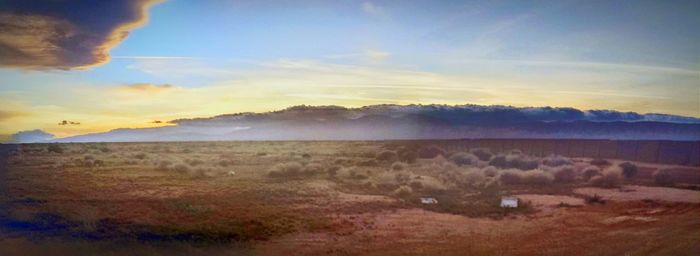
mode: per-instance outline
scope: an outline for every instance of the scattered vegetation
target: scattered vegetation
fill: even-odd
[[[422,208],[427,210],[473,217],[501,218],[504,212],[499,205],[500,196],[512,194],[554,194],[571,193],[571,188],[590,185],[607,188],[619,187],[622,182],[633,184],[655,184],[661,186],[674,186],[674,182],[679,180],[673,169],[659,169],[651,175],[630,162],[611,167],[609,160],[597,159],[590,161],[554,155],[543,157],[531,156],[518,151],[492,153],[489,149],[475,148],[465,152],[453,151],[447,152],[436,145],[422,146],[415,142],[344,142],[343,146],[326,142],[269,142],[263,147],[250,147],[215,142],[158,145],[133,143],[115,144],[67,144],[56,145],[60,150],[51,149],[52,145],[28,146],[21,161],[12,161],[26,169],[32,164],[43,170],[59,167],[66,170],[64,179],[70,179],[70,175],[80,174],[109,184],[140,197],[153,196],[153,209],[168,209],[166,201],[172,203],[175,213],[167,212],[169,218],[180,221],[196,219],[199,226],[192,226],[171,234],[178,235],[200,234],[205,236],[221,234],[222,239],[265,239],[296,230],[329,230],[339,228],[323,218],[331,208],[331,213],[363,212],[402,208]],[[308,216],[296,216],[285,206],[296,205],[299,201],[314,212]],[[130,204],[129,199],[124,202],[146,216],[159,216],[152,209]],[[224,199],[208,198],[185,198],[192,195],[211,195],[218,192]],[[343,198],[323,201],[330,191],[339,191]],[[432,197],[438,200],[438,204],[425,205],[420,202],[420,197]],[[602,197],[595,195],[585,199],[590,204],[605,203]],[[524,201],[522,206],[507,213],[518,214],[531,210]],[[279,206],[284,209],[269,214],[264,212],[271,206]],[[167,181],[163,188],[155,187],[154,178]],[[353,230],[354,220],[342,224],[347,230]],[[78,184],[75,190],[91,188],[92,184]],[[366,203],[364,198],[378,198],[376,202]],[[240,214],[244,214],[252,214],[239,220]],[[350,203],[342,200],[354,200],[363,201]],[[328,204],[343,204],[343,208]],[[569,207],[563,202],[559,207]]]
[[[47,147],[47,151],[51,153],[62,154],[64,151],[63,147],[58,144],[49,144]]]

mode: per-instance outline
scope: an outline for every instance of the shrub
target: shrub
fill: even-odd
[[[413,190],[408,186],[400,186],[400,187],[393,191],[392,194],[398,197],[403,198],[407,198],[411,196],[413,192]]]
[[[406,184],[410,181],[411,177],[411,174],[406,172],[399,172],[394,175],[394,180],[395,178],[396,183],[401,184]]]
[[[351,160],[347,158],[338,158],[334,160],[333,163],[337,165],[349,165],[351,164]]]
[[[307,153],[303,153],[301,157],[304,159],[311,159],[311,155]]]
[[[175,171],[181,173],[185,173],[189,172],[190,168],[186,165],[182,164],[178,164],[173,167],[174,172]]]
[[[417,160],[418,156],[418,153],[412,150],[406,150],[399,153],[399,160],[403,162],[409,163],[413,163]]]
[[[295,177],[300,175],[302,170],[302,166],[300,163],[296,162],[289,162],[287,163],[280,163],[276,165],[268,172],[268,176],[273,178],[290,177]]]
[[[388,150],[384,150],[376,154],[375,159],[378,161],[382,161],[391,162],[396,161],[397,158],[398,160],[398,156],[396,152],[394,151]]]
[[[408,184],[416,182],[418,182],[422,185],[415,185],[415,184],[412,186],[419,186],[423,191],[432,192],[438,192],[446,190],[447,188],[443,182],[438,179],[435,178],[430,176],[418,176],[413,180],[407,181],[403,184]]]
[[[610,165],[610,162],[608,160],[600,158],[595,158],[597,159],[592,159],[590,162],[590,164],[598,166],[606,166]]]
[[[479,161],[478,157],[470,153],[459,152],[449,157],[449,160],[458,165],[458,166],[467,165],[474,165],[478,163]]]
[[[161,170],[169,170],[169,169],[172,164],[172,162],[165,160],[161,161],[158,165],[158,169]]]
[[[409,182],[409,186],[414,190],[419,190],[423,189],[423,186],[421,182],[417,180],[416,180]]]
[[[553,175],[547,172],[540,170],[524,171],[526,172],[511,169],[502,171],[499,179],[503,184],[514,185],[542,185],[551,184],[554,180]]]
[[[554,179],[556,182],[563,183],[570,183],[575,181],[576,179],[576,171],[574,167],[569,165],[565,165],[567,166],[561,166],[555,169],[554,170]]]
[[[507,168],[508,164],[505,155],[498,155],[489,161],[489,165],[499,168],[503,169]]]
[[[589,181],[592,177],[596,176],[601,175],[601,171],[599,167],[595,166],[589,166],[584,169],[582,174],[583,178],[585,181]]]
[[[654,183],[660,186],[673,186],[674,184],[673,178],[671,170],[667,169],[659,169],[661,170],[656,170],[653,174]]]
[[[483,148],[476,148],[469,151],[476,156],[479,160],[484,161],[490,161],[493,155],[490,151],[489,149]]]
[[[594,196],[586,196],[585,199],[586,203],[591,204],[605,204],[605,200],[600,196],[597,194],[592,195]]]
[[[557,155],[550,155],[542,160],[542,164],[548,166],[552,167],[556,167],[564,165],[573,165],[572,161],[568,158]]]
[[[145,159],[147,155],[144,153],[138,153],[132,156],[135,158],[141,160]]]
[[[196,166],[200,165],[204,163],[205,162],[199,159],[189,159],[185,161],[187,162],[186,163],[191,166],[193,167]]]
[[[62,154],[64,151],[63,147],[57,144],[49,144],[47,147],[47,151],[51,153],[53,153]]]
[[[590,184],[595,186],[609,188],[616,187],[619,185],[621,178],[621,171],[615,167],[614,169],[607,169],[600,175],[592,177],[589,181]]]
[[[340,169],[343,167],[339,165],[332,165],[328,167],[326,171],[329,176],[331,177],[335,177]]]
[[[394,189],[399,185],[396,180],[394,175],[388,172],[383,172],[373,177],[374,182],[378,187],[388,189]]]
[[[513,168],[523,170],[531,170],[536,169],[539,165],[539,160],[536,158],[530,157],[520,154],[514,153],[506,155],[499,155],[493,158],[489,163],[489,165],[499,168],[504,169],[508,169]]]
[[[418,152],[418,157],[426,159],[429,159],[434,158],[440,155],[444,156],[447,153],[443,149],[437,146],[433,145],[430,146],[422,147],[421,147]]]
[[[400,171],[405,170],[407,165],[405,163],[399,162],[394,162],[391,166],[391,170],[394,171]]]
[[[93,161],[93,165],[97,167],[102,167],[106,166],[104,161],[100,159],[95,160]]]
[[[504,184],[512,185],[521,184],[522,180],[521,171],[513,170],[505,170],[500,173],[499,180]]]
[[[322,173],[323,171],[323,167],[321,164],[317,163],[310,163],[303,167],[302,174],[306,176],[311,176]]]
[[[629,179],[634,177],[637,173],[638,171],[638,167],[634,164],[630,162],[623,162],[625,163],[621,163],[619,166],[622,170],[622,174],[625,178]]]
[[[363,160],[358,162],[357,165],[360,166],[375,166],[379,165],[378,161],[374,159],[366,159],[368,160]]]
[[[472,168],[462,173],[460,181],[459,182],[463,185],[469,186],[476,187],[480,186],[484,181],[486,177],[483,172],[483,171],[477,168]]]
[[[218,163],[219,166],[224,167],[229,167],[227,166],[232,165],[235,163],[231,160],[220,160]]]
[[[553,175],[547,172],[540,170],[533,170],[531,171],[526,171],[522,176],[522,178],[523,184],[534,185],[542,185],[551,184],[554,180],[554,179]]]
[[[482,169],[482,170],[485,176],[490,177],[495,177],[498,173],[497,169],[495,167],[491,166],[488,166]]]

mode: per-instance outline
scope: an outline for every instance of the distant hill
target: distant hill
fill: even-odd
[[[584,111],[572,108],[490,106],[468,105],[375,105],[358,108],[347,108],[335,106],[302,106],[266,113],[244,113],[221,115],[208,118],[182,119],[170,121],[170,126],[156,128],[118,129],[107,132],[75,136],[52,140],[58,142],[81,142],[160,141],[227,140],[377,140],[400,139],[507,138],[564,138],[700,140],[700,119],[696,118],[661,114],[644,114],[606,110],[590,110]]]

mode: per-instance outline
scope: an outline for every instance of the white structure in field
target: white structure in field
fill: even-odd
[[[500,206],[503,208],[517,208],[518,206],[518,198],[510,196],[505,196],[501,198],[501,201]]]
[[[422,204],[436,204],[438,203],[437,199],[430,197],[423,197],[421,198],[420,199]]]

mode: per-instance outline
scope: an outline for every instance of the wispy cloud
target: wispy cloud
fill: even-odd
[[[177,56],[112,56],[113,59],[122,59],[143,60],[189,60],[202,59],[197,57]]]
[[[366,49],[361,52],[355,53],[337,54],[327,55],[323,58],[332,59],[359,59],[368,60],[374,62],[380,62],[385,60],[391,56],[391,53],[385,51],[370,49]]]
[[[12,111],[4,110],[0,110],[0,121],[3,121],[18,117],[24,116],[28,114],[23,112],[17,111]]]
[[[564,61],[542,60],[518,60],[496,59],[463,59],[455,61],[466,63],[496,63],[531,66],[544,66],[552,68],[569,68],[610,70],[639,73],[645,73],[649,72],[681,75],[700,76],[700,70],[676,67],[660,66],[634,64],[620,63],[591,62],[583,61]]]
[[[118,86],[117,89],[118,91],[127,92],[135,92],[152,93],[156,93],[173,90],[177,88],[170,84],[160,84],[140,83],[136,83],[134,84],[130,84],[122,86]]]
[[[361,7],[364,12],[369,15],[374,16],[381,16],[385,14],[383,8],[379,6],[374,3],[369,1],[366,1],[362,3]]]

